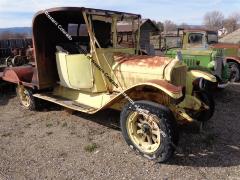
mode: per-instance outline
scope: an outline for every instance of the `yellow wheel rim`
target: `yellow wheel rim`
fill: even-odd
[[[129,136],[131,140],[135,145],[138,149],[144,153],[148,153],[150,154],[155,152],[160,146],[160,136],[161,132],[160,128],[158,124],[159,120],[155,115],[144,115],[140,114],[137,112],[132,112],[129,116],[126,123]]]
[[[23,106],[28,107],[29,107],[31,102],[30,103],[30,98],[28,93],[26,89],[18,88],[18,91],[21,102]]]

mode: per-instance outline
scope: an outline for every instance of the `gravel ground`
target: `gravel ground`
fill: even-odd
[[[80,113],[71,114],[57,106],[51,105],[46,109],[39,112],[34,112],[23,110],[14,94],[5,95],[0,97],[0,180],[15,179],[17,180],[26,179],[135,179],[225,179],[240,180],[240,117],[239,113],[240,109],[240,85],[235,84],[228,87],[220,93],[216,93],[216,109],[214,117],[212,118],[201,133],[193,126],[187,126],[181,127],[180,140],[175,156],[166,164],[161,164],[155,163],[135,154],[126,144],[123,139],[119,127],[119,113],[114,111],[109,110],[103,111],[95,115],[88,115]]]

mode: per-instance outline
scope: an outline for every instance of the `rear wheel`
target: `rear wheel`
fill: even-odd
[[[36,99],[33,97],[32,90],[28,89],[23,86],[19,85],[18,87],[17,85],[16,92],[22,106],[26,109],[32,110],[36,110]]]
[[[138,152],[145,157],[158,162],[164,162],[168,160],[173,154],[178,141],[178,133],[174,117],[169,109],[165,107],[155,103],[147,101],[138,101],[134,104],[147,113],[140,113],[132,104],[128,104],[121,113],[121,127],[123,136],[127,143],[130,147]]]
[[[240,77],[240,73],[239,66],[237,63],[233,62],[229,62],[228,65],[229,65],[230,75],[229,81],[234,82],[235,82],[239,81]]]

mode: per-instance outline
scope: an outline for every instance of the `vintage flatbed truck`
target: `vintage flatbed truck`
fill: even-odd
[[[147,158],[160,162],[165,162],[172,156],[178,141],[178,130],[176,123],[183,123],[197,121],[203,122],[209,120],[214,112],[214,101],[208,93],[202,90],[205,82],[216,82],[216,78],[210,74],[196,70],[188,70],[186,65],[181,62],[180,54],[177,59],[155,56],[139,55],[139,31],[137,37],[133,35],[133,46],[128,48],[122,47],[118,44],[116,26],[119,21],[131,21],[133,25],[139,25],[141,15],[120,12],[79,7],[60,7],[38,12],[33,19],[33,37],[35,64],[18,67],[8,67],[3,74],[3,80],[17,84],[17,93],[22,106],[33,111],[38,107],[38,100],[40,99],[52,102],[73,110],[91,114],[107,108],[121,110],[120,121],[123,136],[129,146]]]

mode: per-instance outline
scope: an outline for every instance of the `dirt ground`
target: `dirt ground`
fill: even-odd
[[[240,178],[240,85],[235,84],[228,87],[220,93],[216,93],[216,110],[214,116],[205,127],[203,132],[199,133],[197,129],[189,126],[185,127],[181,127],[180,140],[175,156],[166,164],[161,164],[155,163],[135,154],[126,144],[123,139],[119,127],[119,113],[109,110],[103,111],[95,115],[88,115],[80,113],[70,114],[58,106],[52,105],[38,112],[34,112],[23,110],[14,94],[1,95],[0,102],[0,180],[14,179],[18,180],[25,179],[133,179],[228,179],[236,180]]]

